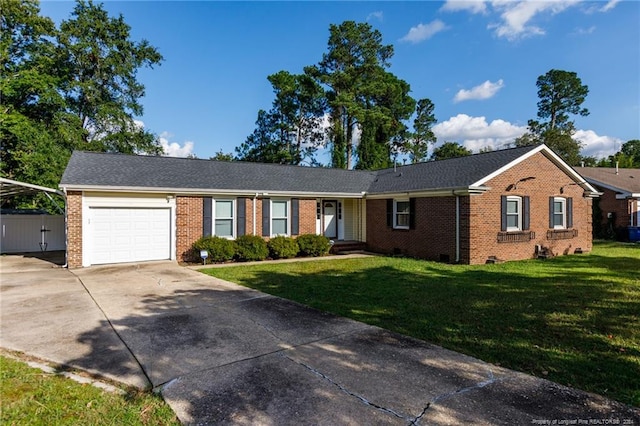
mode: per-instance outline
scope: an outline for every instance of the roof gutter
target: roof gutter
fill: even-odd
[[[272,196],[311,198],[333,197],[344,198],[363,198],[363,192],[316,192],[294,191],[283,191],[264,189],[239,190],[227,189],[220,189],[182,188],[160,187],[153,188],[147,187],[111,186],[79,185],[60,185],[64,190],[69,191],[110,192],[117,192],[163,194],[170,193],[178,196],[183,195],[231,195],[252,197],[257,193],[261,194],[266,193]]]
[[[380,199],[400,197],[438,197],[454,195],[458,196],[477,195],[484,193],[492,188],[485,186],[464,186],[466,187],[446,188],[439,188],[428,190],[402,191],[368,193],[366,198],[371,199]]]

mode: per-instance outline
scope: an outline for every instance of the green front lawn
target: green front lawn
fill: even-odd
[[[179,425],[177,418],[171,409],[160,396],[134,390],[130,390],[124,395],[108,392],[88,384],[82,384],[61,376],[47,373],[30,367],[26,364],[4,356],[0,356],[0,424],[7,425],[160,425]]]
[[[566,256],[549,259],[476,266],[451,265],[404,258],[378,257],[272,264],[206,269],[204,273],[310,306],[411,336],[509,368],[544,377],[562,384],[600,394],[640,407],[640,245],[598,242],[590,254]]]

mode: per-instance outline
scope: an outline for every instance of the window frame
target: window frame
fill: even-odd
[[[270,201],[270,214],[269,214],[271,237],[280,236],[291,236],[291,199],[273,199],[273,197]],[[285,209],[286,217],[279,217],[274,216],[274,208],[273,210],[274,203],[285,203]],[[274,233],[274,220],[283,220],[284,218],[285,222],[285,233]]]
[[[213,198],[212,201],[211,236],[217,236],[221,238],[232,239],[236,239],[236,222],[237,218],[236,205],[236,200],[231,198]],[[221,220],[231,221],[231,235],[218,235],[216,232],[216,221]],[[231,217],[217,217],[217,202],[231,202]]]
[[[410,199],[406,199],[393,199],[393,229],[406,229],[406,230],[410,229],[411,221],[411,203]],[[398,203],[407,203],[407,213],[402,212],[402,213],[398,212]],[[407,217],[407,225],[398,225],[398,215],[402,215]]]
[[[554,211],[550,212],[553,218],[553,229],[561,229],[559,230],[567,229],[567,198],[561,197],[553,197],[553,210]],[[555,211],[556,203],[560,203],[562,206],[562,211],[558,213]],[[562,220],[560,225],[556,225],[555,221],[556,217],[561,215]]]
[[[523,230],[523,197],[519,196],[506,196],[506,209],[505,213],[506,219],[506,232],[519,232]],[[510,202],[517,202],[517,213],[510,213],[508,207]],[[517,226],[509,226],[509,216],[516,216]]]

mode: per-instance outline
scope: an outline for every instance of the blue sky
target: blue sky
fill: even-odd
[[[146,128],[160,136],[167,155],[209,157],[220,151],[233,152],[253,130],[258,109],[269,109],[274,96],[266,76],[281,70],[300,74],[304,66],[317,63],[326,51],[329,25],[349,20],[367,22],[382,33],[384,43],[395,45],[390,71],[410,84],[414,99],[430,98],[435,104],[437,142],[457,141],[475,151],[485,146],[499,148],[524,132],[528,120],[536,117],[538,97],[535,79],[553,68],[576,72],[590,90],[584,106],[591,111],[588,117],[575,117],[576,137],[584,143],[584,155],[606,156],[620,149],[620,144],[640,136],[640,1],[497,1],[395,2],[229,2],[108,1],[103,4],[113,17],[122,13],[136,40],[147,39],[166,58],[161,66],[140,71],[139,79],[146,87],[142,120]],[[73,2],[42,1],[40,12],[57,22],[69,18]]]

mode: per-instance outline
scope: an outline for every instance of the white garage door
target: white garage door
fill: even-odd
[[[170,229],[170,209],[146,208],[91,208],[90,221],[92,239],[91,250],[91,264],[100,264],[170,259],[171,234]]]

